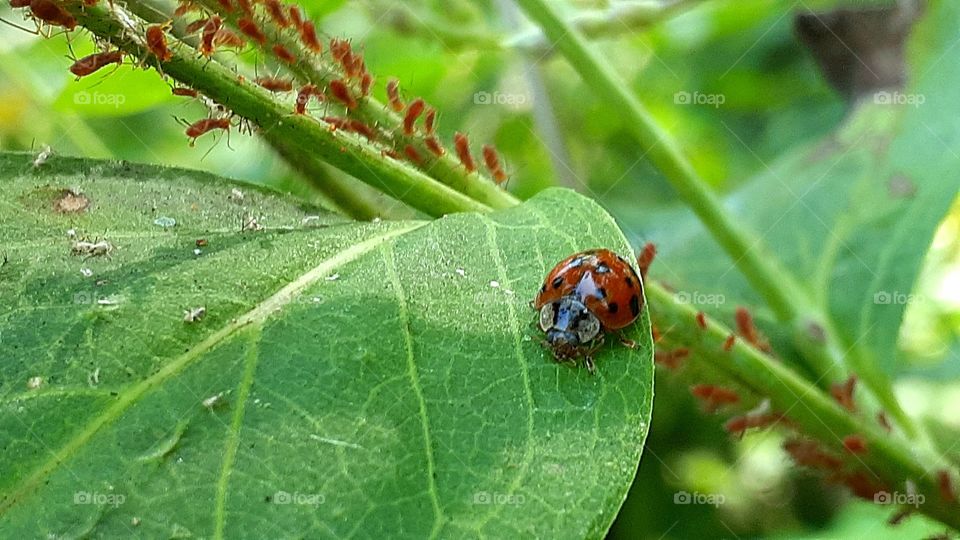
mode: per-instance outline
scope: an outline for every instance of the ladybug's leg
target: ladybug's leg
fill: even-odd
[[[591,355],[587,354],[584,358],[584,363],[588,370],[591,375],[595,375],[596,371],[595,365]]]
[[[637,344],[635,341],[628,338],[620,331],[617,336],[621,344],[631,349],[636,348]]]

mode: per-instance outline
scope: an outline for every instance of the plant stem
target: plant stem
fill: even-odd
[[[886,489],[903,493],[907,491],[907,481],[912,482],[925,498],[918,511],[960,531],[960,504],[943,500],[936,479],[936,471],[953,469],[946,459],[925,447],[910,446],[905,437],[887,433],[869,416],[856,416],[842,408],[822,391],[792,370],[741,340],[737,340],[729,351],[724,349],[724,343],[732,331],[709,319],[705,330],[695,323],[696,310],[689,305],[678,302],[673,294],[655,282],[646,282],[645,291],[659,326],[671,329],[663,335],[662,345],[673,344],[687,348],[690,352],[687,361],[703,364],[706,371],[723,373],[729,379],[770,400],[775,411],[782,412],[806,435],[813,437],[847,458],[847,465],[856,470],[865,469],[872,482],[877,476]],[[854,434],[864,437],[868,451],[854,458],[843,448],[842,438]]]
[[[450,151],[440,157],[435,157],[424,142],[424,137],[417,133],[411,136],[404,135],[401,130],[401,118],[384,104],[370,96],[358,98],[358,106],[350,112],[351,116],[361,119],[370,125],[385,127],[391,130],[399,148],[409,144],[418,149],[426,162],[423,171],[437,180],[483,205],[494,209],[507,208],[519,203],[518,199],[497,185],[488,177],[479,171],[468,173]],[[293,53],[299,60],[295,66],[290,66],[290,70],[300,81],[314,84],[319,88],[324,88],[331,82],[342,77],[341,73],[308,50],[295,35],[285,31],[270,20],[264,20],[259,23],[263,31],[274,38],[261,45],[254,43],[265,55],[276,58],[276,54],[270,46],[280,44]],[[239,13],[224,13],[216,0],[197,0],[197,4],[221,15],[226,23],[236,26]],[[284,65],[283,61],[278,59],[278,65]]]
[[[380,149],[353,134],[330,131],[310,116],[293,114],[289,107],[276,101],[269,93],[252,84],[238,80],[237,75],[215,61],[202,58],[195,50],[184,44],[171,47],[173,58],[160,64],[143,44],[142,25],[136,18],[117,4],[106,7],[84,7],[75,1],[65,4],[81,25],[101,38],[110,40],[128,53],[227,107],[236,114],[258,126],[268,139],[274,137],[288,141],[285,150],[291,156],[300,156],[307,161],[318,159],[329,163],[382,191],[432,216],[464,211],[488,211],[489,207],[444,185],[402,162],[383,156]]]

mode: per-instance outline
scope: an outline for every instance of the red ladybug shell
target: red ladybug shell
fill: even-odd
[[[596,316],[605,330],[617,330],[627,326],[637,319],[643,306],[643,291],[642,282],[630,264],[623,258],[608,249],[598,249],[577,253],[558,263],[548,274],[535,300],[535,308],[539,309],[546,304],[557,301],[566,295],[575,295]]]

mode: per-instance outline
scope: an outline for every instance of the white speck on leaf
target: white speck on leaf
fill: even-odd
[[[198,256],[202,254],[202,250],[198,248],[195,248],[193,251],[194,255]]]
[[[166,228],[174,227],[177,223],[176,219],[170,217],[162,216],[155,219],[153,223],[158,226]]]
[[[100,368],[98,367],[88,376],[88,384],[91,386],[97,386],[99,383]]]
[[[43,385],[43,378],[39,376],[35,376],[28,379],[27,384],[28,389],[36,389]]]
[[[75,229],[72,228],[68,230],[67,229],[66,233],[69,238],[72,238],[76,236],[76,234],[77,234]]]
[[[337,273],[331,275],[326,277],[326,281],[335,281],[339,279],[340,275]]]
[[[206,310],[204,306],[201,306],[184,311],[184,316],[183,321],[190,323],[197,322],[205,316]]]
[[[459,276],[463,277],[465,276],[465,272],[464,269],[460,268],[456,268],[455,271]]]
[[[493,280],[491,282],[490,280],[489,286],[493,288],[498,288],[500,285],[499,281]]]
[[[81,267],[80,272],[84,277],[90,277],[93,275],[93,271],[91,269],[87,268],[82,268]]]
[[[211,410],[215,405],[216,406],[223,396],[223,392],[218,392],[220,393],[214,395],[207,398],[202,401],[203,406]]]

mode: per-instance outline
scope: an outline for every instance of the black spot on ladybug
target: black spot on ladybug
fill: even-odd
[[[551,284],[552,288],[556,289],[560,288],[564,281],[562,276],[555,277]]]
[[[634,285],[633,279],[631,277],[627,276],[625,279],[626,283],[627,283],[628,287],[632,288]]]
[[[608,309],[611,314],[614,314],[618,312],[619,308],[618,304],[614,302],[608,305]]]
[[[596,272],[599,274],[603,274],[611,272],[611,271],[610,267],[603,263],[600,263],[596,268]]]
[[[598,294],[601,299],[607,297],[607,293],[605,289],[606,288],[601,287],[597,289],[598,293]]]
[[[545,283],[544,283],[540,289],[541,293],[546,291],[547,289],[547,287]]]
[[[639,302],[639,298],[635,293],[630,300],[630,306],[631,312],[634,317],[638,316],[640,311]]]

